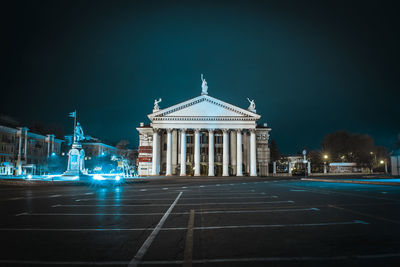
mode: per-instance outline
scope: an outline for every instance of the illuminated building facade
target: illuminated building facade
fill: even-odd
[[[262,117],[256,113],[254,101],[249,99],[250,107],[246,110],[209,96],[203,82],[202,95],[161,110],[158,105],[161,99],[155,101],[153,113],[148,115],[151,122],[148,126],[141,123],[137,129],[139,134],[138,174],[142,176],[155,175],[234,176],[241,176],[245,175],[256,176],[268,176],[268,164],[270,160],[270,152],[268,144],[270,128],[265,124],[261,126],[256,123]]]
[[[61,144],[64,140],[57,139],[53,134],[43,135],[30,132],[27,127],[14,128],[5,126],[0,126],[0,175],[10,175],[15,174],[20,175],[24,173],[29,173],[34,174],[40,172],[46,163],[48,158],[52,156],[59,156],[61,152]]]

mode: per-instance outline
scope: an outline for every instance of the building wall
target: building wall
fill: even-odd
[[[42,135],[30,132],[28,128],[17,128],[19,129],[4,126],[0,126],[0,165],[4,166],[6,165],[11,166],[14,172],[19,166],[23,169],[27,165],[33,166],[38,171],[44,170],[47,164],[48,158],[53,152],[57,155],[60,155],[61,151],[61,146],[62,140],[54,138],[54,135]],[[0,168],[0,174],[4,174],[5,168]],[[26,143],[26,152],[25,149],[25,141]],[[20,152],[20,156],[18,157],[19,152]]]
[[[137,128],[139,135],[139,153],[137,162],[139,175],[144,176],[151,175],[152,163],[153,129],[149,126]],[[268,145],[270,129],[261,127],[256,129],[257,149],[257,172],[259,176],[268,176],[268,164],[270,160],[270,150]],[[222,175],[223,141],[223,133],[218,131],[214,133],[214,152],[215,176]],[[200,137],[200,163],[202,175],[207,175],[208,171],[208,134],[205,130]],[[190,130],[186,131],[187,151],[187,156],[186,160],[187,170],[187,174],[191,176],[194,163],[194,133]],[[242,137],[243,169],[244,175],[249,175],[250,171],[250,134],[245,131]],[[159,151],[160,174],[164,175],[166,171],[166,147],[167,135],[166,131],[159,131],[160,142]],[[175,146],[177,151],[174,160],[174,154],[172,161],[176,160],[177,164],[172,167],[172,174],[179,174],[180,164],[180,143],[181,137],[179,132],[177,132],[177,140],[171,144]],[[236,171],[236,158],[234,161],[230,156],[229,163],[229,171],[230,175],[235,175]],[[232,145],[230,138],[229,155],[233,155]]]

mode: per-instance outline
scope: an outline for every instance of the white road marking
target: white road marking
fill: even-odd
[[[163,188],[163,190],[168,190],[168,188]]]
[[[307,192],[307,190],[302,190],[292,189],[289,191],[296,192]]]
[[[24,212],[13,215],[16,216],[155,216],[164,215],[165,213],[158,212],[152,213],[35,213]],[[283,209],[261,210],[226,210],[204,211],[205,210],[196,211],[196,213],[207,214],[214,214],[237,213],[262,213],[285,212],[308,211],[319,211],[319,208],[301,208],[299,209],[294,208],[290,209]],[[189,212],[172,212],[169,214],[178,215],[182,215],[189,214]]]
[[[199,187],[203,188],[205,186],[203,185],[199,186]]]
[[[149,207],[150,206],[169,206],[169,204],[98,204],[100,205],[92,204],[94,205],[87,204],[89,205],[83,204],[82,205],[76,204],[58,204],[50,206],[53,207],[130,207],[145,206]],[[286,201],[281,201],[259,202],[223,202],[201,203],[187,203],[177,204],[177,206],[187,206],[206,205],[234,205],[265,204],[269,204],[290,203],[294,203],[294,201],[290,200]]]
[[[110,200],[116,200],[120,201],[124,200],[128,201],[164,201],[173,200],[175,199],[167,198],[121,198],[117,198],[97,199],[94,198],[90,199],[79,199],[74,201],[89,201]],[[271,196],[251,196],[245,197],[247,196],[239,197],[204,197],[206,198],[199,197],[195,198],[187,197],[182,197],[181,200],[196,200],[217,199],[252,199],[273,198],[278,198],[278,196],[273,195]]]
[[[49,198],[53,198],[60,197],[63,195],[53,195],[49,196]]]
[[[122,231],[155,231],[153,230],[162,231],[179,231],[183,230],[186,231],[188,227],[178,227],[162,228],[157,225],[156,228],[0,228],[0,231],[51,231],[55,232],[59,231],[74,232],[104,232],[111,231],[109,232]],[[310,227],[321,226],[344,225],[348,225],[359,224],[368,225],[369,223],[364,221],[358,220],[353,220],[355,221],[339,222],[313,223],[309,224],[278,224],[256,225],[236,225],[218,226],[194,227],[193,230],[207,230],[230,229],[256,228],[273,228],[296,227]]]
[[[272,257],[238,258],[203,259],[192,260],[193,263],[198,264],[212,263],[235,262],[260,262],[283,261],[331,261],[353,259],[364,259],[385,258],[389,258],[400,257],[400,253],[389,253],[387,254],[356,255],[345,255],[321,257],[313,256],[291,257]],[[17,264],[40,265],[126,265],[130,262],[126,261],[96,261],[98,262],[90,261],[50,261],[18,260],[0,260],[0,264]],[[142,261],[141,264],[146,265],[160,265],[183,264],[183,260],[156,260],[154,261]]]
[[[141,261],[146,253],[148,249],[162,227],[167,218],[172,210],[175,206],[181,196],[183,192],[180,192],[176,199],[175,200],[171,205],[159,222],[153,231],[142,245],[141,247],[133,258],[128,265],[129,267],[133,267],[138,265]]]
[[[185,189],[188,188],[184,186],[181,188]]]
[[[85,193],[85,195],[91,195],[95,193],[88,192],[90,193]]]
[[[143,191],[141,192],[146,191],[147,191],[147,189],[142,189],[139,191]]]

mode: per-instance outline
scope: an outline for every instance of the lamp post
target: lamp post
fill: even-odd
[[[328,158],[328,155],[326,154],[323,156],[324,160],[324,174],[328,173],[327,172],[326,162]]]
[[[380,164],[384,164],[385,171],[386,175],[388,173],[387,170],[387,161],[385,160],[380,160]]]

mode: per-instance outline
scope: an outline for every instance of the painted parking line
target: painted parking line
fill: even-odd
[[[23,212],[13,215],[18,217],[21,216],[158,216],[165,214],[161,212],[147,213],[35,213]],[[321,211],[317,208],[293,208],[289,209],[274,209],[268,210],[264,209],[248,210],[214,210],[210,211],[206,210],[199,210],[195,213],[204,214],[229,214],[229,213],[233,214],[238,213],[236,214],[245,213],[266,213],[287,212],[310,211]],[[183,215],[190,214],[190,212],[171,212],[170,215]]]
[[[88,204],[58,204],[50,206],[53,208],[60,207],[140,207],[144,206],[148,207],[153,206],[169,206],[169,204],[97,204],[99,205],[93,204],[94,205]],[[176,204],[176,206],[187,206],[208,205],[246,205],[253,204],[251,205],[270,204],[290,203],[294,203],[294,201],[290,200],[286,201],[278,201],[256,202],[220,202],[198,203],[188,203]]]
[[[80,199],[74,200],[78,202],[83,201],[91,201],[116,200],[120,201],[124,200],[129,201],[166,201],[173,200],[175,199],[167,198],[107,198],[103,199],[103,198],[99,199],[93,198],[89,198],[85,199]],[[191,198],[193,197],[180,198],[180,200],[198,200],[225,199],[253,199],[274,198],[278,198],[278,196],[273,195],[271,196],[259,196],[239,197],[203,197]]]
[[[191,267],[192,265],[193,248],[194,226],[195,211],[192,209],[191,208],[188,223],[188,224],[186,236],[184,254],[184,259],[183,266],[186,267]]]
[[[329,207],[334,208],[339,210],[343,210],[351,213],[368,217],[384,221],[396,224],[400,224],[400,221],[393,220],[389,219],[379,216],[369,214],[361,212],[356,211],[352,209],[346,208],[341,207],[333,205],[328,205]]]
[[[128,266],[131,267],[136,267],[142,260],[148,249],[161,229],[169,215],[183,193],[181,191],[175,200],[171,205],[152,232],[142,245],[141,247],[136,254],[129,263]]]
[[[188,227],[175,227],[163,228],[158,227],[154,228],[0,228],[0,231],[35,231],[68,232],[99,232],[138,231],[155,231],[153,230],[162,231],[186,231]],[[338,222],[330,222],[303,224],[277,224],[255,225],[234,225],[216,226],[212,226],[194,227],[193,230],[208,230],[231,229],[261,228],[274,228],[297,227],[314,227],[323,226],[346,225],[369,225],[369,223],[361,220],[352,220],[354,221]]]
[[[265,257],[243,258],[231,258],[209,259],[202,259],[192,260],[192,263],[197,264],[215,263],[234,262],[274,262],[301,261],[331,261],[355,259],[376,259],[395,258],[400,257],[400,253],[388,253],[386,254],[356,255],[349,255],[329,256],[323,257],[313,256],[291,257]],[[0,260],[0,264],[13,264],[40,265],[100,265],[104,266],[109,265],[126,265],[130,262],[126,261],[51,261],[29,260]],[[141,261],[140,265],[141,264],[146,265],[174,265],[182,264],[185,262],[182,260],[156,260],[152,261]]]

